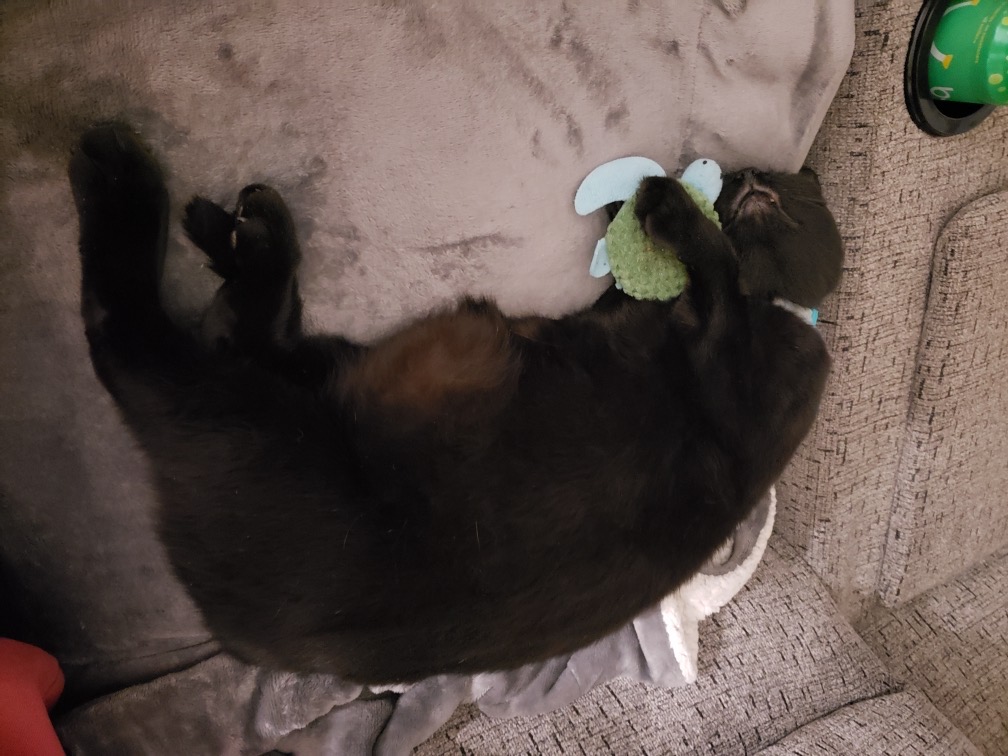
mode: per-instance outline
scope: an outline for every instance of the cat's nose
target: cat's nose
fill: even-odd
[[[749,167],[741,172],[741,187],[744,192],[755,187],[765,186],[766,182],[766,175],[757,170]]]

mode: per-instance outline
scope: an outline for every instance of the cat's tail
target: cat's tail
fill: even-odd
[[[94,368],[108,389],[116,394],[118,368],[183,369],[191,352],[187,335],[171,323],[161,305],[159,288],[165,253],[168,223],[168,195],[161,169],[131,128],[117,123],[106,123],[84,132],[71,158],[68,173],[79,217],[79,246],[82,274],[81,307]]]

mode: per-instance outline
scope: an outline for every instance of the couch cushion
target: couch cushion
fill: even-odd
[[[861,629],[866,642],[873,647],[897,678],[914,684],[960,729],[984,752],[990,754],[1008,754],[1008,552],[1007,548],[967,573],[936,588],[893,610],[880,609]]]
[[[853,703],[804,726],[761,752],[765,756],[834,756],[838,754],[882,754],[896,756],[983,756],[982,752],[938,711],[919,690],[912,689]]]
[[[888,604],[904,601],[960,572],[1008,542],[1008,295],[1008,190],[974,200],[956,213],[939,235],[932,264],[932,275],[916,364],[911,404],[900,462],[881,580],[881,594]]]

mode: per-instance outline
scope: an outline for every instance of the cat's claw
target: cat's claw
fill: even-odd
[[[230,242],[237,266],[244,275],[285,277],[296,265],[300,257],[293,221],[286,205],[278,192],[267,185],[257,183],[246,186],[239,192],[230,235]]]

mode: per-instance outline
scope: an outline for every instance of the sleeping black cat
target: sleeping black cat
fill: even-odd
[[[644,183],[637,211],[649,235],[678,249],[692,276],[688,292],[672,303],[634,301],[611,289],[593,308],[559,319],[505,317],[491,301],[465,300],[366,347],[338,337],[303,335],[296,272],[300,255],[289,211],[275,191],[257,184],[242,191],[234,214],[200,198],[186,207],[186,230],[224,280],[208,316],[209,343],[172,323],[158,301],[169,206],[161,171],[137,138],[124,126],[106,125],[85,133],[69,165],[79,215],[83,315],[94,367],[152,462],[160,495],[160,532],[175,569],[224,646],[244,660],[291,670],[333,673],[366,684],[415,680],[432,674],[509,668],[581,647],[622,625],[688,579],[738,525],[781,472],[814,420],[830,361],[817,331],[770,300],[779,296],[812,307],[837,284],[842,256],[840,237],[811,170],[795,175],[740,173],[728,180],[718,205],[725,233],[706,220],[675,181],[654,178]]]

